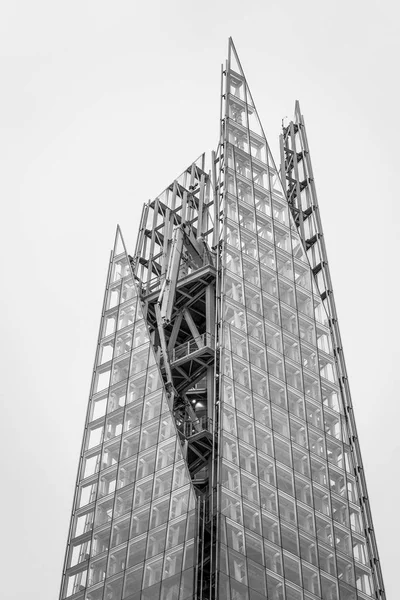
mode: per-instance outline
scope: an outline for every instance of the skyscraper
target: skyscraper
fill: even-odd
[[[135,253],[128,255],[119,227],[111,256],[60,596],[62,600],[272,600],[352,600],[385,599],[383,584],[358,441],[304,122],[297,102],[294,120],[282,129],[280,173],[275,165],[255,105],[231,39],[227,64],[222,73],[221,140],[207,170],[204,154],[153,200],[144,206]]]

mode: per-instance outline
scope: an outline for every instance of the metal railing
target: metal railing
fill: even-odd
[[[211,433],[213,428],[213,423],[212,419],[205,416],[200,417],[194,421],[188,421],[183,424],[183,428],[185,437],[189,437],[201,432],[202,431],[207,431]]]
[[[177,361],[197,351],[203,347],[214,349],[215,345],[214,339],[214,335],[207,333],[202,333],[198,338],[193,338],[182,344],[174,348],[170,353],[170,358],[171,362]]]

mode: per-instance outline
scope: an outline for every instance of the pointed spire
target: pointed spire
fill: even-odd
[[[117,256],[125,252],[126,254],[126,249],[125,244],[123,238],[121,229],[119,225],[117,225],[115,239],[113,253],[114,256]]]
[[[232,70],[241,75],[245,77],[235,46],[232,37],[229,37],[228,48],[228,70]]]
[[[275,204],[280,201],[284,202],[284,193],[279,174],[274,161],[260,120],[238,55],[232,39],[229,37],[228,56],[226,78],[225,109],[226,125],[224,132],[229,169],[228,180],[232,183],[235,178],[239,195],[250,198],[249,193],[243,191],[249,183],[240,180],[242,176],[253,181],[255,202],[265,205],[263,210],[267,211],[266,204]],[[274,200],[267,199],[264,189],[274,195]],[[232,177],[235,171],[237,176]]]
[[[298,100],[296,100],[295,103],[295,109],[294,113],[295,117],[295,122],[298,123],[301,121],[302,117],[301,112],[300,105]]]
[[[227,73],[226,116],[234,126],[233,121],[244,127],[248,130],[247,138],[249,143],[243,145],[243,140],[246,132],[242,131],[241,148],[262,162],[269,165],[269,167],[277,171],[256,107],[242,66],[232,38],[229,38],[228,50]],[[282,189],[279,181],[277,187],[274,181],[274,188],[279,187],[282,194]],[[231,135],[229,141],[235,145]],[[239,130],[235,133],[239,136]]]

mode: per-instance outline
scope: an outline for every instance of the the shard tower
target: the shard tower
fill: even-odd
[[[193,163],[156,198],[144,206],[135,252],[127,253],[119,227],[110,262],[60,597],[71,600],[385,600],[385,594],[367,493],[304,123],[297,103],[294,120],[281,132],[281,170],[276,167],[232,41],[222,76],[220,142],[207,167],[204,155]]]

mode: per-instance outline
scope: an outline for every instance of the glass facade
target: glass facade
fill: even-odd
[[[159,598],[166,600],[192,598],[196,514],[193,488],[176,431],[176,426],[169,409],[163,383],[150,340],[127,254],[118,228],[108,276],[90,399],[72,517],[61,597],[91,600],[115,599],[148,600]]]
[[[225,179],[223,206],[221,382],[219,463],[220,509],[220,560],[219,598],[236,600],[310,600],[317,597],[326,600],[355,600],[375,597],[371,574],[369,552],[360,505],[353,449],[342,399],[328,317],[301,239],[286,198],[235,49],[230,45],[226,84],[226,110],[224,131]]]
[[[223,85],[220,144],[207,174],[203,154],[159,196],[144,207],[134,260],[127,254],[119,227],[111,255],[60,596],[65,600],[385,600],[333,298],[316,201],[308,149],[302,117],[284,131],[282,176],[276,167],[234,46],[230,39],[228,60],[222,76]]]

